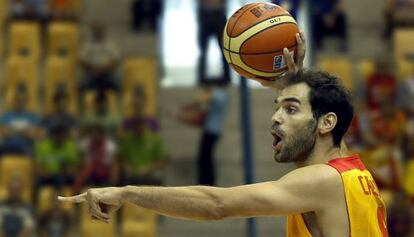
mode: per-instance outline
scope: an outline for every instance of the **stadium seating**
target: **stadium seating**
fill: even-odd
[[[413,69],[412,65],[414,60],[414,29],[399,29],[395,31],[393,38],[393,44],[395,61],[397,62],[397,66],[398,76],[400,79],[404,79],[413,74]]]
[[[94,100],[96,96],[96,92],[94,91],[89,91],[85,93],[83,100],[83,106],[86,113],[90,113],[94,111],[95,109],[95,104]],[[118,104],[117,97],[115,93],[111,91],[108,91],[107,94],[109,102],[109,110],[111,114],[117,114],[121,111],[118,110]]]
[[[69,107],[68,109],[70,113],[75,114],[79,111],[77,107],[78,103],[77,73],[75,64],[72,61],[60,58],[61,57],[49,57],[45,64],[45,79],[44,84],[45,94],[45,112],[49,114],[52,110],[53,103],[53,97],[57,90],[64,89],[68,93],[69,99]]]
[[[366,81],[367,80],[369,76],[373,74],[375,70],[375,65],[372,59],[364,59],[359,61],[357,66],[358,80],[362,81]]]
[[[13,156],[4,156],[0,158],[0,190],[2,190],[0,194],[5,196],[0,197],[3,198],[7,195],[7,187],[9,180],[13,177],[17,177],[21,179],[23,183],[23,197],[25,201],[30,202],[32,201],[33,183],[33,176],[32,178],[33,170],[33,163],[31,159],[27,157]]]
[[[31,111],[36,112],[38,108],[38,70],[37,63],[29,59],[25,59],[18,57],[12,57],[7,60],[6,65],[4,87],[6,93],[5,95],[6,109],[11,109],[13,106],[13,100],[16,89],[20,84],[24,84],[28,90],[29,96],[29,100],[28,109]]]
[[[50,209],[52,204],[50,200],[52,195],[56,195],[56,194],[64,196],[69,196],[73,195],[69,187],[64,188],[61,190],[57,190],[53,187],[49,186],[44,186],[39,189],[38,192],[37,213],[39,214],[43,213],[49,209]],[[73,204],[71,204],[67,202],[63,203],[62,204],[63,208],[68,211],[71,212],[73,211]]]
[[[155,60],[151,59],[141,58],[132,58],[125,61],[122,68],[123,76],[122,80],[123,100],[123,112],[126,116],[130,115],[133,108],[130,105],[131,99],[131,95],[133,91],[136,86],[140,86],[144,87],[146,95],[147,103],[145,112],[147,116],[155,117],[157,113],[157,86],[158,70],[158,66]]]
[[[353,90],[354,88],[354,84],[352,78],[352,65],[351,61],[347,58],[343,57],[324,57],[319,60],[319,68],[339,77],[342,81],[343,85],[349,89],[349,90]]]
[[[123,237],[133,237],[137,236],[146,237],[153,237],[157,236],[157,215],[155,212],[145,209],[137,207],[131,204],[125,204],[122,210],[122,229]]]
[[[9,33],[9,56],[13,56],[27,58],[37,62],[40,58],[41,54],[41,49],[40,47],[41,43],[40,36],[41,38],[40,28],[39,24],[35,22],[23,21],[15,22],[11,23]]]
[[[48,37],[47,53],[48,57],[60,56],[67,58],[71,60],[76,60],[78,56],[80,34],[78,25],[74,23],[66,22],[55,22],[48,25],[47,39]]]

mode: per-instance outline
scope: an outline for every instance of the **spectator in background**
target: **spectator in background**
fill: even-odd
[[[57,91],[53,97],[53,105],[52,112],[44,117],[41,121],[41,126],[47,130],[47,135],[51,135],[53,129],[58,126],[62,126],[69,129],[71,135],[75,135],[76,133],[77,120],[74,116],[70,114],[68,110],[69,104],[69,97],[67,93],[62,91],[62,92]]]
[[[123,124],[123,130],[127,131],[131,129],[134,129],[136,124],[141,123],[145,123],[148,127],[151,132],[155,132],[158,131],[159,127],[157,122],[155,118],[151,118],[145,115],[145,110],[147,103],[147,98],[145,92],[144,87],[140,86],[137,86],[134,90],[132,96],[131,107],[132,105],[132,114],[124,119]]]
[[[158,135],[151,131],[144,120],[135,122],[127,132],[122,137],[119,142],[119,153],[121,168],[124,180],[126,181],[125,185],[139,184],[144,185],[162,185],[162,176],[160,168],[165,164],[165,156],[161,139]]]
[[[224,86],[220,84],[213,84],[215,85],[210,85],[204,88],[204,94],[198,98],[198,101],[191,107],[196,108],[203,108],[206,112],[201,121],[199,121],[199,109],[192,109],[188,110],[186,108],[182,113],[178,115],[178,119],[183,122],[189,124],[201,123],[202,129],[202,136],[199,145],[197,158],[198,176],[198,183],[204,185],[209,185],[214,186],[216,181],[215,176],[214,154],[216,146],[222,134],[224,126],[225,117],[229,104],[229,97],[228,92]]]
[[[134,31],[139,31],[143,28],[143,23],[148,22],[150,29],[154,32],[158,32],[158,19],[162,16],[163,4],[163,0],[135,0],[132,4],[131,11],[132,9],[132,26]]]
[[[388,209],[388,228],[389,236],[394,237],[409,237],[413,229],[412,224],[414,220],[412,210],[409,208],[410,204],[408,197],[401,191],[394,193],[392,202]]]
[[[7,199],[3,201],[0,205],[0,237],[32,237],[35,225],[32,210],[29,204],[25,203],[22,198],[23,184],[19,176],[14,176],[9,180],[8,187],[8,195]]]
[[[108,91],[106,90],[119,91],[119,86],[114,76],[120,62],[120,51],[116,44],[107,38],[106,27],[101,21],[96,21],[91,24],[91,38],[85,42],[80,52],[80,63],[85,73],[86,77],[81,83],[81,91],[89,90]]]
[[[12,0],[10,1],[9,2],[9,18],[13,20],[27,19],[29,17],[30,11],[27,1],[23,0]]]
[[[400,145],[405,135],[406,125],[406,119],[403,113],[395,106],[395,102],[392,98],[383,96],[385,97],[377,110],[370,112],[370,134],[368,142],[371,146],[371,148],[365,155],[364,160],[367,167],[371,172],[377,184],[380,189],[399,190],[402,186],[403,176],[403,154]]]
[[[386,103],[384,100],[387,99],[394,101],[396,100],[397,92],[397,82],[396,77],[392,74],[390,66],[390,62],[383,59],[380,59],[375,62],[375,72],[367,79],[367,83],[366,90],[367,102],[366,100],[368,110],[373,111],[378,110],[380,105]]]
[[[221,49],[222,39],[221,40],[224,27],[226,23],[226,0],[198,0],[197,20],[198,26],[198,43],[200,51],[200,54],[198,62],[198,83],[201,84],[207,83],[205,82],[209,80],[207,77],[207,54],[208,44],[210,37],[215,37]],[[228,65],[225,59],[223,54],[221,54],[222,63],[223,71],[223,76],[219,80],[226,84],[230,82],[230,70]]]
[[[50,203],[52,204],[50,208],[44,212],[45,213],[40,214],[38,223],[39,227],[39,237],[69,237],[70,232],[72,224],[71,215],[67,210],[63,209],[61,202],[60,203],[57,199],[58,192],[53,192],[50,196]]]
[[[48,11],[48,5],[46,0],[12,0],[10,1],[9,2],[9,15],[10,19],[15,20],[36,20],[43,21],[47,19]]]
[[[345,12],[343,8],[343,0],[314,0],[310,5],[311,9],[312,33],[312,40],[317,50],[323,49],[323,40],[328,36],[333,36],[338,37],[342,40],[343,44],[343,49],[347,49],[347,36],[348,32],[347,25],[347,18]]]
[[[78,18],[77,11],[79,10],[78,7],[80,6],[76,6],[75,1],[67,0],[49,0],[49,7],[51,12],[51,16],[53,19],[62,20],[77,20]]]
[[[37,182],[37,186],[48,185],[52,185],[59,188],[65,185],[71,185],[79,167],[79,152],[76,143],[69,133],[69,129],[64,125],[57,125],[51,129],[50,137],[38,142],[35,147],[35,163]]]
[[[9,154],[31,155],[33,148],[33,140],[39,136],[39,131],[38,127],[39,123],[39,117],[34,113],[28,111],[27,106],[29,99],[29,97],[26,86],[19,86],[14,94],[13,109],[0,115],[0,121],[1,135],[3,139],[2,148],[3,152]]]
[[[271,2],[280,6],[289,11],[289,12],[297,21],[297,16],[299,9],[299,5],[300,1],[298,0],[272,0]]]
[[[120,122],[120,118],[118,114],[111,111],[111,108],[109,99],[109,95],[106,93],[101,91],[96,94],[94,100],[94,105],[91,112],[87,113],[85,116],[83,123],[88,125],[89,124],[97,124],[103,127],[107,133],[113,135],[116,131]]]
[[[117,151],[118,149],[117,144],[112,137],[107,134],[104,127],[98,124],[87,125],[87,135],[80,143],[80,149],[84,160],[81,171],[79,171],[74,184],[74,191],[78,193],[85,184],[92,186],[106,186],[115,184],[118,177],[118,173],[116,157]]]
[[[413,14],[414,8],[414,0],[387,0],[387,2],[384,13],[385,17],[385,30],[384,35],[387,40],[392,34],[394,30],[394,28],[399,27],[414,27],[414,18]]]

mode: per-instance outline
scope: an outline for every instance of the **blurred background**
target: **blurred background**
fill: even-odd
[[[287,164],[276,164],[273,160],[270,130],[276,92],[264,88],[252,81],[240,79],[224,62],[220,49],[220,36],[227,18],[241,6],[252,1],[229,0],[0,0],[0,85],[0,237],[61,237],[204,236],[285,236],[285,218],[258,218],[254,221],[228,220],[217,222],[189,222],[159,216],[152,212],[129,206],[117,213],[110,225],[90,221],[85,206],[62,205],[56,201],[56,194],[73,195],[89,187],[135,185],[216,185],[224,187],[278,179],[295,167]],[[285,0],[271,1],[281,5],[291,12],[307,35],[307,65],[323,69],[341,77],[344,83],[353,93],[357,113],[345,139],[351,148],[359,153],[375,178],[387,204],[389,236],[414,236],[414,0],[408,0]]]

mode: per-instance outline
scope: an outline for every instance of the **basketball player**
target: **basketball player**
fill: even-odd
[[[323,72],[301,70],[305,49],[303,35],[297,35],[299,47],[296,65],[292,56],[286,51],[285,58],[289,67],[289,72],[283,80],[284,84],[270,85],[282,89],[275,100],[276,110],[272,118],[271,132],[273,138],[274,159],[278,162],[294,162],[298,167],[278,180],[227,188],[203,186],[169,187],[147,187],[133,186],[90,189],[85,193],[71,197],[60,197],[60,200],[75,203],[88,202],[91,217],[106,222],[110,220],[109,209],[117,210],[124,202],[132,203],[144,208],[153,210],[161,214],[178,218],[197,220],[218,220],[226,218],[233,218],[263,216],[287,216],[287,237],[309,237],[314,236],[347,237],[388,236],[385,221],[385,207],[374,181],[357,154],[350,154],[342,143],[342,139],[353,117],[353,110],[348,93],[339,83],[338,79]]]

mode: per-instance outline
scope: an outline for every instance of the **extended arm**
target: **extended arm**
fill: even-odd
[[[59,200],[74,202],[88,202],[92,216],[103,221],[109,221],[109,215],[102,212],[101,207],[103,203],[118,209],[124,202],[129,202],[145,208],[153,210],[164,215],[180,218],[198,220],[215,220],[233,217],[272,216],[321,210],[327,202],[327,194],[334,184],[330,181],[335,175],[336,181],[341,182],[338,174],[331,168],[325,165],[318,165],[294,170],[279,180],[275,181],[227,188],[200,186],[174,187],[136,187],[130,186],[118,188],[91,189],[87,192],[77,196],[65,198]]]

